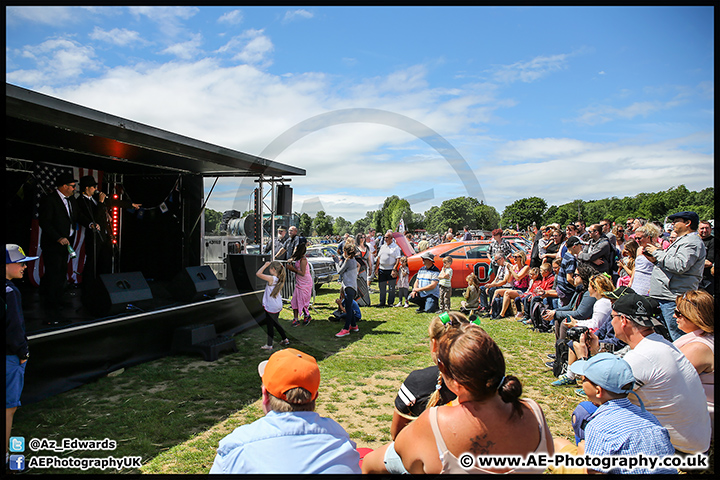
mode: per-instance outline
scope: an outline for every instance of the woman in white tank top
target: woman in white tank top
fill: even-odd
[[[472,323],[448,332],[438,343],[438,365],[447,387],[458,396],[453,405],[434,407],[426,411],[397,435],[395,442],[376,450],[365,457],[362,464],[363,473],[543,473],[545,467],[525,468],[481,466],[477,459],[499,458],[499,456],[524,456],[531,453],[554,454],[552,437],[540,408],[533,400],[521,400],[522,386],[518,378],[505,374],[505,362],[499,347],[483,329]],[[473,465],[463,466],[469,457]]]

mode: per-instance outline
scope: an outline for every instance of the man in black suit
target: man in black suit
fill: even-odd
[[[46,323],[53,324],[60,323],[61,317],[60,310],[62,306],[62,299],[66,284],[68,259],[69,252],[68,247],[72,245],[76,234],[78,218],[78,206],[73,195],[78,181],[70,174],[61,174],[56,181],[56,189],[42,199],[39,208],[39,224],[42,230],[41,237],[41,245],[45,271],[40,284],[40,293],[43,299],[44,306],[51,311],[51,316]]]
[[[79,222],[87,229],[85,239],[85,249],[86,257],[82,277],[82,293],[85,300],[88,295],[92,295],[94,286],[100,275],[112,272],[112,264],[113,248],[111,226],[111,220],[107,208],[115,206],[122,208],[139,208],[141,204],[135,204],[128,201],[108,199],[106,194],[98,190],[96,181],[92,175],[80,177],[79,188],[81,194],[78,198],[79,210]]]

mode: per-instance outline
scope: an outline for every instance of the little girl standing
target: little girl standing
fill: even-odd
[[[397,287],[399,292],[399,300],[395,307],[403,306],[404,308],[408,308],[410,306],[408,302],[409,280],[409,270],[407,258],[406,256],[401,256],[399,260],[400,262],[398,269]],[[404,298],[404,304],[402,303]]]
[[[267,324],[267,331],[268,339],[267,344],[261,347],[263,350],[272,350],[273,346],[273,341],[274,329],[276,327],[282,339],[281,345],[289,345],[289,340],[285,332],[278,322],[279,314],[283,307],[282,298],[280,294],[285,281],[286,273],[281,263],[277,261],[265,262],[262,266],[256,273],[257,277],[267,282],[262,301],[265,312],[265,317],[263,321]],[[267,268],[270,275],[261,273]]]

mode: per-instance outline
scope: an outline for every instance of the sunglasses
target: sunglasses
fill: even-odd
[[[674,315],[677,317],[684,317],[684,316],[678,309],[674,309]]]

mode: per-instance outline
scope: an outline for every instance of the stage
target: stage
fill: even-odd
[[[116,370],[170,354],[174,330],[194,324],[213,324],[217,333],[229,335],[255,325],[262,312],[262,293],[255,284],[256,262],[236,268],[237,282],[223,282],[219,292],[178,298],[175,281],[191,269],[203,267],[204,209],[212,189],[205,199],[204,178],[249,177],[306,175],[302,169],[156,128],[6,83],[6,96],[4,201],[6,242],[20,245],[28,255],[41,257],[29,263],[25,278],[16,283],[23,294],[23,304],[30,355],[27,365],[22,403],[32,403],[91,381]],[[76,179],[90,174],[97,181],[98,189],[110,198],[141,204],[141,208],[115,208],[112,213],[113,270],[112,282],[104,285],[103,298],[113,296],[109,285],[128,283],[122,276],[134,274],[145,281],[151,294],[140,301],[112,301],[111,310],[87,307],[80,301],[84,259],[84,230],[76,224],[73,228],[77,257],[68,260],[68,287],[60,312],[42,310],[38,290],[45,272],[40,242],[43,233],[39,220],[39,206],[44,196],[55,195],[56,181],[62,173]]]

